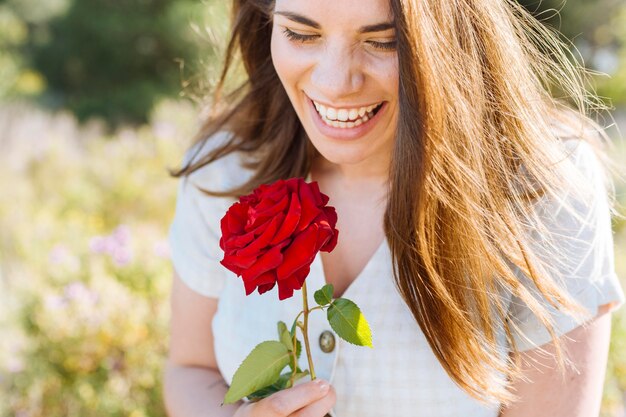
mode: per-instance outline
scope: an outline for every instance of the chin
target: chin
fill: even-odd
[[[311,141],[313,145],[323,158],[324,157],[330,163],[342,165],[351,165],[360,163],[367,159],[367,154],[361,149],[361,146],[354,146],[357,144],[339,143],[332,143],[326,139],[317,138],[317,139]]]

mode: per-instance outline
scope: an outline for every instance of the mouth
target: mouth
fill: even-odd
[[[352,129],[368,123],[380,110],[383,106],[384,102],[362,107],[354,108],[336,108],[324,105],[319,103],[312,99],[311,101],[322,121],[327,125],[335,128],[346,129]]]

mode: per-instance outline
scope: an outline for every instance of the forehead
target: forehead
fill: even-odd
[[[363,26],[363,25],[374,24],[389,20],[393,17],[390,6],[390,0],[275,0],[275,11],[287,11],[303,15],[312,20],[318,23],[324,28],[330,28],[334,27],[346,30]]]

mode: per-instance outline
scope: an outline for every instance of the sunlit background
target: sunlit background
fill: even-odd
[[[165,416],[161,398],[160,375],[167,343],[168,306],[167,299],[171,274],[166,233],[174,212],[176,181],[168,177],[166,169],[177,165],[198,123],[204,93],[215,78],[228,21],[227,0],[0,0],[0,416],[32,417]],[[598,119],[616,141],[612,154],[620,167],[626,166],[626,147],[618,138],[618,125],[626,130],[626,2],[619,0],[532,1],[522,2],[539,17],[571,39],[586,66],[592,71],[591,84],[614,110]],[[626,388],[626,307],[614,315],[613,338],[603,404],[603,416],[625,416]],[[626,221],[614,219],[618,274],[626,280]],[[626,205],[626,184],[616,180],[618,201]]]

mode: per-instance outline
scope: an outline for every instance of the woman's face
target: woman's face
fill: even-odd
[[[272,61],[299,118],[312,143],[327,160],[337,164],[370,166],[374,164],[388,164],[395,135],[398,110],[398,60],[393,20],[388,0],[276,0],[271,45]]]

